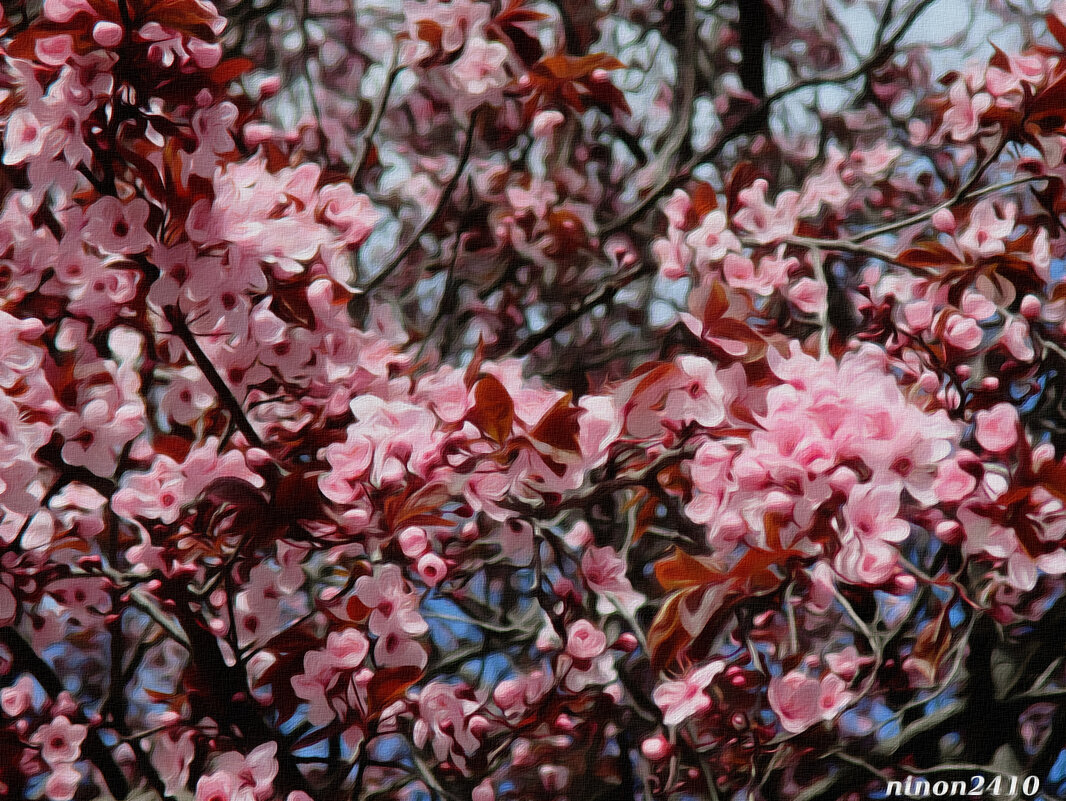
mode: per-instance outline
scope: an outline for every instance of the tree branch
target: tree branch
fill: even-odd
[[[0,643],[12,653],[12,664],[8,676],[14,677],[26,672],[32,675],[49,696],[55,700],[64,690],[61,680],[48,663],[43,660],[17,630],[10,626],[0,627]],[[129,792],[129,782],[101,739],[96,727],[89,724],[81,752],[101,773],[110,793],[118,799],[125,799]],[[83,715],[78,715],[81,721],[88,724]]]

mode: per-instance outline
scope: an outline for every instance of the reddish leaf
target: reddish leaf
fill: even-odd
[[[711,211],[717,209],[718,205],[717,195],[713,187],[705,181],[693,181],[691,189],[689,193],[691,198],[691,209],[694,213],[697,219],[696,224]]]
[[[210,78],[215,84],[223,86],[233,81],[254,67],[254,63],[250,60],[245,58],[231,58],[223,61],[214,68],[210,74]]]
[[[656,614],[649,629],[647,638],[652,666],[657,671],[663,670],[666,666],[674,662],[681,650],[691,642],[691,637],[682,625],[680,611],[681,604],[688,593],[684,591],[670,596]]]
[[[498,379],[490,375],[485,375],[478,382],[474,389],[475,405],[468,415],[468,419],[476,425],[491,439],[502,444],[511,434],[514,417],[514,407],[513,402],[506,389]]]
[[[927,271],[936,271],[948,265],[958,263],[959,258],[944,246],[934,242],[927,242],[904,251],[898,258],[900,263],[906,266]]]
[[[367,689],[368,697],[368,706],[371,717],[378,715],[393,702],[403,696],[407,689],[415,683],[422,675],[422,670],[414,665],[380,669],[370,678]]]
[[[580,429],[578,420],[583,409],[571,405],[572,395],[568,393],[543,416],[530,433],[531,438],[559,450],[575,453],[581,452],[578,440]]]
[[[1059,19],[1056,14],[1048,14],[1045,19],[1050,33],[1063,48],[1066,48],[1066,26]]]
[[[676,547],[671,555],[658,561],[654,568],[655,575],[661,586],[668,591],[689,589],[719,582],[723,577],[722,572],[704,561],[690,555]]]
[[[930,682],[935,682],[940,665],[952,645],[952,630],[949,618],[950,604],[945,604],[935,618],[927,623],[919,634],[911,652],[910,663],[924,674]]]

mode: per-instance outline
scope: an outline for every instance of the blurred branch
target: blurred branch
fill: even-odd
[[[33,649],[17,630],[10,626],[0,627],[0,645],[6,646],[12,657],[12,663],[8,673],[9,677],[16,677],[23,673],[29,673],[52,699],[56,699],[65,689],[56,673]],[[111,794],[118,799],[125,799],[129,792],[129,782],[101,739],[96,726],[89,724],[82,749],[83,755],[99,769]]]
[[[252,426],[240,403],[200,346],[181,312],[174,306],[167,306],[164,310],[164,315],[171,327],[174,334],[180,339],[199,368],[214,390],[220,402],[229,413],[231,419],[252,447],[264,448],[264,443]]]
[[[398,76],[404,67],[398,64],[399,54],[399,45],[393,49],[387,69],[386,81],[378,97],[371,116],[350,167],[349,178],[353,185],[357,187],[360,182],[367,158],[384,115],[393,87]]]
[[[460,181],[470,157],[475,136],[475,128],[480,110],[475,110],[471,115],[467,129],[465,141],[454,172],[445,187],[434,209],[414,233],[411,238],[362,289],[363,293],[372,291],[383,283],[415,248],[421,239],[442,215]]]
[[[710,145],[690,158],[680,169],[664,178],[635,206],[600,231],[600,237],[604,238],[623,229],[638,220],[656,204],[660,197],[690,177],[696,167],[718,156],[729,142],[738,136],[750,132],[753,124],[766,114],[775,103],[803,89],[822,85],[845,84],[878,68],[890,58],[896,45],[911,27],[923,11],[936,0],[919,0],[906,15],[896,31],[865,60],[853,69],[838,74],[817,76],[800,80],[769,95],[760,102],[756,103]]]

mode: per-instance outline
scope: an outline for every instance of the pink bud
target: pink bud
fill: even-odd
[[[555,721],[555,727],[566,732],[573,732],[577,727],[575,720],[566,714],[559,714]]]
[[[1012,448],[1017,441],[1018,435],[1017,429],[1019,420],[1017,410],[1010,404],[1005,402],[996,405],[990,409],[978,412],[975,416],[976,426],[976,437],[979,444],[988,451],[995,453],[1002,453]]]
[[[547,136],[559,125],[563,123],[565,119],[562,113],[556,110],[548,110],[539,112],[534,118],[532,125],[532,132],[534,136],[539,138]]]
[[[121,43],[124,33],[123,28],[117,23],[102,20],[96,23],[92,31],[92,35],[95,42],[104,47],[114,47]]]
[[[946,208],[940,208],[932,216],[931,221],[934,227],[938,230],[945,233],[953,233],[956,228],[956,221],[952,212]]]
[[[489,779],[485,779],[471,792],[471,801],[494,801],[495,797],[491,781]]]
[[[662,734],[657,734],[644,740],[641,744],[641,751],[644,757],[652,761],[658,761],[667,758],[671,751],[671,747],[669,743]]]
[[[987,376],[981,380],[981,388],[988,391],[995,391],[999,386],[999,379],[994,376]]]
[[[938,523],[934,530],[937,537],[944,542],[950,545],[954,545],[959,544],[962,540],[963,534],[963,530],[961,526],[957,521],[951,520],[945,520]]]
[[[421,578],[428,586],[433,587],[447,575],[447,566],[443,559],[434,553],[429,552],[419,558],[416,568]]]
[[[401,549],[405,555],[411,558],[416,558],[423,554],[427,550],[429,545],[427,532],[422,527],[412,526],[405,529],[399,534],[398,539]]]
[[[916,587],[916,581],[914,577],[908,574],[899,574],[894,579],[892,588],[895,594],[904,595],[911,593]]]
[[[612,648],[628,653],[634,652],[637,648],[639,644],[636,637],[631,632],[623,632],[617,639],[613,645]]]
[[[281,87],[281,80],[279,76],[271,76],[263,81],[260,85],[260,97],[264,98],[273,96],[279,92]]]
[[[1021,314],[1028,319],[1034,319],[1040,316],[1041,310],[1041,303],[1039,299],[1033,295],[1029,294],[1022,299],[1020,307]]]

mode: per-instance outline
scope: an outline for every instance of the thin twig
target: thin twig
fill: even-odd
[[[406,245],[402,247],[376,275],[361,289],[365,292],[370,292],[383,283],[414,249],[425,234],[440,217],[458,185],[470,157],[475,136],[475,127],[479,112],[475,110],[472,114],[467,130],[464,145],[454,172],[444,189],[434,209],[414,233]]]
[[[350,168],[349,177],[352,184],[358,186],[365,166],[365,162],[385,112],[390,95],[399,74],[405,68],[398,64],[399,56],[399,45],[393,49],[389,64],[385,83],[374,107],[370,119]]]

